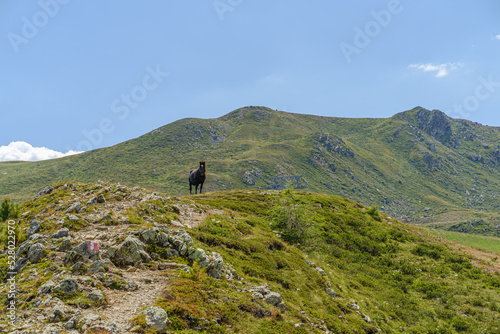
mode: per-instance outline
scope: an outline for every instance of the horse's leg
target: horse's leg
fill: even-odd
[[[192,193],[192,184],[189,180],[189,189],[191,195]]]
[[[198,185],[195,185],[195,194],[197,194],[198,189]]]
[[[202,192],[203,182],[202,184],[201,182],[200,187],[200,195]]]

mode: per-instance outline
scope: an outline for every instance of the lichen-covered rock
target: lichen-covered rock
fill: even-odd
[[[44,294],[50,293],[51,291],[56,285],[53,281],[49,280],[44,284],[37,290],[37,295],[40,296]]]
[[[59,294],[63,296],[73,296],[76,292],[80,290],[80,288],[78,284],[76,279],[72,277],[67,277],[62,280],[54,287],[52,288],[52,292],[56,294]]]
[[[48,186],[39,191],[35,197],[35,199],[37,199],[42,196],[49,194],[54,190],[54,187],[50,186]]]
[[[13,270],[12,271],[14,272],[19,273],[28,262],[28,258],[20,258],[16,263]]]
[[[89,266],[87,270],[93,273],[105,272],[106,271],[105,267],[108,265],[103,261],[99,260],[96,260]]]
[[[101,290],[97,289],[93,289],[87,296],[87,298],[95,302],[101,303],[103,302],[105,298],[104,295]]]
[[[120,244],[110,259],[116,265],[134,265],[139,262],[150,262],[151,258],[145,250],[145,245],[137,238],[132,236],[128,236],[121,245]]]
[[[207,258],[206,254],[204,250],[200,248],[199,248],[190,254],[188,258],[193,261],[205,261]]]
[[[152,329],[159,333],[166,333],[170,326],[171,322],[168,317],[167,313],[161,307],[150,306],[141,313],[146,316],[145,318],[148,329]]]
[[[28,258],[31,263],[38,263],[46,254],[44,247],[41,243],[36,243],[30,247],[28,253]]]
[[[20,258],[25,255],[33,244],[34,242],[30,240],[28,240],[19,245],[19,247],[16,253],[16,258]]]
[[[265,298],[264,297],[261,293],[257,292],[253,292],[251,295],[252,298],[261,300]]]
[[[38,220],[35,219],[30,222],[30,226],[27,232],[26,233],[27,238],[28,238],[32,235],[36,233],[40,230],[40,224]]]
[[[65,319],[67,310],[65,305],[63,302],[59,301],[53,308],[50,315],[49,316],[49,322],[55,323],[56,322],[62,321]]]
[[[55,250],[60,252],[64,252],[70,250],[71,248],[71,237],[67,236],[69,237],[64,237],[60,239],[58,239],[55,243]]]
[[[64,260],[64,264],[66,265],[75,263],[79,261],[86,260],[95,260],[99,258],[99,251],[96,243],[92,241],[85,241],[80,244],[72,249],[71,251],[67,253]]]
[[[264,301],[269,304],[276,306],[280,304],[282,302],[282,298],[280,294],[275,292],[270,292],[264,297]]]
[[[326,274],[326,273],[322,268],[318,267],[315,268],[318,273],[323,276],[327,275]]]
[[[159,231],[159,229],[157,228],[151,228],[142,232],[140,235],[141,240],[146,243],[155,243],[157,242],[157,238]]]
[[[209,257],[210,262],[209,263],[207,267],[207,275],[211,276],[220,280],[221,276],[224,263],[221,255],[217,253],[212,253]]]
[[[62,228],[57,231],[53,233],[52,238],[55,239],[66,237],[70,236],[69,235],[69,229],[67,228]]]
[[[66,211],[66,212],[71,213],[78,213],[80,210],[82,205],[81,202],[76,202],[71,205],[70,205]]]
[[[63,324],[63,327],[68,330],[75,328],[78,322],[78,318],[76,316],[72,316],[67,322]]]

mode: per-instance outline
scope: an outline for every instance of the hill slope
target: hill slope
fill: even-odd
[[[22,218],[17,221],[17,292],[14,297],[18,319],[13,328],[79,333],[153,333],[153,326],[181,333],[209,332],[218,333],[499,333],[500,282],[497,254],[481,253],[481,259],[458,253],[438,238],[350,200],[334,196],[303,192],[229,191],[177,198],[119,185],[101,182],[94,184],[59,184],[42,196],[21,206]],[[8,256],[0,255],[2,281],[6,278]],[[1,249],[7,246],[5,222],[2,227]],[[10,302],[4,292],[0,297],[4,306]],[[1,329],[6,331],[8,319],[2,317]],[[6,292],[10,285],[3,283],[1,288]]]
[[[448,229],[459,222],[468,225],[482,220],[485,224],[480,233],[500,236],[499,194],[500,190],[500,132],[498,128],[489,127],[463,120],[452,119],[437,110],[430,111],[419,107],[396,115],[388,119],[354,119],[323,117],[286,113],[262,107],[245,107],[216,119],[185,119],[169,124],[140,137],[115,146],[61,159],[30,163],[0,163],[0,183],[1,195],[19,199],[25,199],[47,184],[72,180],[86,182],[94,182],[100,179],[147,187],[177,195],[187,193],[187,175],[190,168],[195,168],[198,160],[208,160],[208,177],[205,187],[207,191],[238,189],[270,188],[276,176],[302,175],[301,181],[312,191],[340,195],[368,205],[377,205],[385,212],[399,218],[415,218],[417,223],[427,216],[440,215]]]

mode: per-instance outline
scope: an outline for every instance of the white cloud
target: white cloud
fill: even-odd
[[[458,68],[463,66],[463,63],[452,63],[438,64],[436,65],[429,63],[425,64],[412,64],[407,67],[411,69],[416,69],[425,72],[436,72],[435,77],[442,77],[446,76],[452,71],[457,69]]]
[[[63,153],[52,150],[45,147],[34,147],[26,142],[20,141],[15,142],[11,142],[8,146],[0,146],[0,161],[37,161],[44,160],[53,159],[75,154],[82,153],[82,152],[73,151],[73,150]]]
[[[500,34],[498,34],[494,36],[494,39],[500,40]]]

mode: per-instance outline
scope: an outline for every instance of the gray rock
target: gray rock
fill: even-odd
[[[103,194],[99,194],[96,198],[97,199],[97,203],[101,204],[105,203],[105,196]]]
[[[60,333],[58,328],[57,328],[55,324],[49,324],[43,328],[42,334],[58,334]]]
[[[28,262],[28,258],[20,258],[16,263],[14,267],[13,272],[19,273]]]
[[[59,238],[68,237],[69,235],[69,229],[67,228],[62,228],[57,231],[53,233],[52,238],[55,239]]]
[[[326,272],[322,269],[320,267],[316,267],[316,270],[320,275],[325,276],[326,274]]]
[[[144,250],[145,246],[140,240],[132,236],[128,236],[123,243],[119,245],[111,258],[112,262],[116,265],[134,265],[139,262],[150,262],[151,258],[148,253]]]
[[[178,257],[180,255],[178,251],[174,249],[167,249],[166,252],[166,258],[171,258]]]
[[[88,272],[89,271],[93,273],[105,272],[106,271],[105,268],[107,265],[104,261],[99,260],[95,260],[88,268]]]
[[[52,290],[56,285],[53,281],[49,280],[44,284],[37,290],[37,295],[40,296],[44,294],[50,293]]]
[[[62,252],[67,251],[71,249],[71,237],[65,237],[63,238],[62,238],[58,241],[55,249],[60,252]]]
[[[71,205],[70,205],[66,211],[66,212],[71,213],[78,213],[80,210],[82,205],[81,202],[76,202]]]
[[[253,292],[251,295],[252,298],[257,299],[264,299],[264,297],[261,293],[257,292]]]
[[[159,333],[166,333],[170,326],[171,322],[168,318],[167,313],[162,308],[158,307],[150,306],[142,312],[145,316],[146,324],[148,325],[149,329],[153,329]]]
[[[168,245],[168,235],[163,232],[159,232],[157,236],[157,243],[165,247]]]
[[[87,296],[89,299],[95,302],[99,302],[100,303],[104,301],[104,296],[101,290],[97,289],[95,289],[91,291]]]
[[[418,122],[418,128],[426,132],[438,140],[442,142],[447,142],[453,134],[451,123],[450,119],[446,115],[440,111],[436,110],[431,111],[423,108],[418,111],[416,115],[416,119]]]
[[[50,315],[49,316],[49,322],[53,322],[51,323],[62,321],[65,319],[66,315],[66,307],[64,303],[60,301],[54,306],[54,308],[52,310]]]
[[[39,243],[37,243],[30,247],[30,248],[28,252],[28,258],[31,263],[38,263],[46,254],[46,252],[43,245]]]
[[[40,224],[38,220],[35,219],[30,222],[30,226],[26,234],[27,238],[28,238],[39,231],[40,229]]]
[[[207,267],[207,275],[211,276],[217,279],[221,278],[222,271],[224,263],[221,255],[217,253],[211,253],[213,254],[209,257],[210,261]]]
[[[363,320],[368,323],[370,324],[372,321],[370,317],[364,314],[363,315]]]
[[[329,296],[333,298],[336,297],[336,294],[334,290],[330,288],[328,288],[327,287],[326,292]]]
[[[48,186],[39,191],[35,197],[35,199],[37,199],[42,196],[49,194],[54,190],[54,187],[50,186]]]
[[[33,245],[33,242],[29,240],[24,242],[19,246],[19,247],[16,253],[16,258],[20,258],[26,254],[31,246]]]
[[[189,259],[194,260],[192,261],[201,260],[199,261],[206,259],[206,255],[204,250],[200,248],[197,248],[190,256],[189,254]]]
[[[75,328],[78,322],[78,318],[76,316],[72,316],[66,323],[64,323],[63,327],[68,330]]]
[[[60,281],[56,286],[52,288],[52,292],[57,294],[61,294],[64,296],[73,296],[76,292],[80,290],[80,288],[75,278],[71,277],[67,277]]]
[[[82,219],[79,216],[71,214],[67,214],[67,219],[71,221],[78,221]]]
[[[97,203],[97,199],[98,198],[94,197],[92,198],[86,202],[86,206],[90,206],[98,204]]]
[[[276,306],[277,306],[282,302],[282,298],[280,294],[275,292],[270,292],[264,297],[264,301],[269,304]]]
[[[78,262],[87,259],[94,260],[98,259],[99,255],[98,248],[96,252],[96,247],[97,247],[95,242],[85,241],[80,244],[72,249],[71,251],[67,253],[64,260],[64,264],[66,265]]]
[[[485,158],[480,155],[473,155],[468,157],[471,161],[475,162],[479,162],[484,164],[485,160],[483,159]]]
[[[78,272],[83,270],[84,268],[84,263],[80,261],[79,261],[75,263],[71,266],[71,267],[72,272]]]
[[[267,283],[261,286],[257,286],[251,290],[259,293],[263,295],[268,295],[266,294],[270,293],[269,287]]]
[[[160,231],[156,228],[151,228],[142,232],[140,235],[141,240],[148,244],[151,243],[156,243],[157,241],[157,236],[159,232]]]

